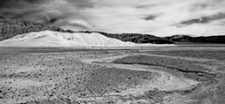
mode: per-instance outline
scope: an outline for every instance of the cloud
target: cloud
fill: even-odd
[[[146,17],[145,16],[144,20],[153,20],[157,17],[156,16],[150,15]]]
[[[89,1],[79,0],[3,0],[1,1],[0,2],[0,16],[5,18],[22,19],[28,20],[45,23],[51,25],[57,26],[61,26],[62,24],[66,25],[66,23],[69,23],[70,19],[86,18],[79,12],[82,9],[88,8],[92,6],[92,3],[89,4]]]
[[[162,36],[177,34],[187,34],[200,35],[225,34],[224,20],[225,16],[224,5],[225,7],[225,0],[15,0],[0,0],[0,17],[9,18],[18,18],[41,22],[45,23],[49,25],[57,26],[61,27],[65,29],[80,30],[92,30],[109,32],[116,33],[120,33],[124,32],[128,33],[132,32],[147,33]]]
[[[182,23],[180,24],[189,25],[196,23],[208,23],[212,21],[217,20],[224,19],[225,17],[225,13],[218,13],[218,14],[206,17],[201,17],[196,19],[192,19],[187,21],[180,22]]]
[[[15,0],[17,1],[13,0],[1,0],[0,3],[0,8],[16,8],[26,6],[31,6],[31,5],[35,6],[36,4],[40,4],[46,2],[43,0]],[[45,0],[47,1],[49,0]]]

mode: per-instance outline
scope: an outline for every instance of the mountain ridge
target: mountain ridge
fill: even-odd
[[[164,37],[158,37],[150,34],[132,33],[111,33],[96,31],[79,31],[65,30],[58,27],[49,26],[44,24],[35,22],[22,20],[16,19],[11,20],[9,19],[0,18],[0,41],[3,40],[11,38],[20,34],[23,34],[33,32],[38,32],[47,30],[60,32],[73,33],[98,33],[110,38],[113,38],[121,40],[121,41],[130,42],[141,44],[143,43],[162,44],[174,44],[183,42],[202,43],[214,43],[225,44],[225,36],[222,35],[218,36],[207,36],[203,37],[203,36],[198,37],[194,37],[187,35],[176,35]]]
[[[209,43],[214,44],[225,44],[225,35],[209,36],[204,36],[194,37],[187,35],[175,35],[166,37],[163,38],[174,42],[175,43],[187,42],[194,43],[207,43],[211,44]]]

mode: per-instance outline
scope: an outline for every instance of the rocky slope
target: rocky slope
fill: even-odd
[[[19,34],[23,34],[31,32],[37,32],[45,30],[49,30],[56,31],[64,32],[65,30],[55,27],[47,26],[44,24],[28,21],[20,20],[13,20],[1,19],[0,17],[0,41],[3,40],[14,37],[15,36]]]

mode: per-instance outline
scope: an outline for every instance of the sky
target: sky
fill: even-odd
[[[0,0],[0,18],[21,19],[44,23],[48,25],[60,27],[64,29],[68,29],[76,31],[84,31],[88,30],[93,31],[100,31],[112,33],[137,33],[150,34],[158,36],[167,36],[180,34],[181,35],[203,36],[220,35],[225,35],[225,0]]]

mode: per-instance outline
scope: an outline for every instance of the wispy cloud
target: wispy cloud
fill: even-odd
[[[117,33],[126,32],[145,33],[154,34],[160,36],[179,34],[207,35],[212,35],[225,34],[225,10],[225,0],[35,0],[17,0],[17,2],[14,0],[0,0],[0,17],[13,18],[19,18],[31,20],[45,23],[50,25],[59,26],[66,29],[81,30],[94,30],[110,32]]]
[[[157,17],[153,15],[148,15],[150,16],[147,16],[143,19],[146,20],[153,20]]]
[[[212,21],[223,19],[225,19],[225,13],[217,13],[219,14],[209,16],[201,17],[196,19],[192,19],[187,21],[180,22],[182,23],[180,24],[189,25],[196,23],[199,23],[197,24],[202,23],[208,23]]]

